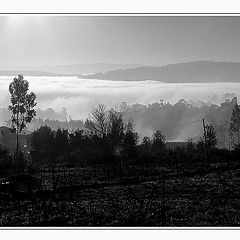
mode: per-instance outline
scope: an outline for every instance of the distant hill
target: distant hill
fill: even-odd
[[[220,82],[240,82],[240,63],[224,62],[195,61],[197,62],[182,63],[178,64],[172,64],[164,66],[150,66],[134,68],[130,69],[109,71],[105,73],[101,73],[85,75],[80,76],[80,78],[97,79],[123,81],[131,81],[152,80],[169,83],[185,83]]]
[[[32,71],[16,70],[0,70],[0,76],[16,76],[20,74],[26,76],[63,76],[62,74],[58,74],[49,72],[37,71]]]
[[[61,74],[64,75],[74,75],[85,74],[101,72],[105,72],[114,70],[119,69],[127,69],[139,67],[143,67],[145,65],[135,64],[119,64],[99,63],[94,63],[92,64],[78,64],[66,65],[46,66],[35,66],[21,67],[17,67],[17,69],[22,71],[47,72],[52,74],[53,75]],[[5,69],[8,70],[14,70],[16,69],[10,68]]]

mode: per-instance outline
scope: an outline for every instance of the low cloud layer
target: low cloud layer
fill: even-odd
[[[110,81],[90,79],[80,79],[76,77],[31,77],[25,77],[25,79],[29,81],[31,91],[35,92],[37,96],[37,107],[43,109],[52,108],[57,111],[61,111],[63,107],[67,108],[68,113],[72,119],[85,119],[89,114],[92,108],[93,107],[100,103],[104,103],[109,107],[113,107],[118,105],[124,101],[130,104],[139,103],[146,104],[160,101],[158,100],[163,99],[167,102],[174,103],[183,98],[187,100],[201,100],[205,101],[214,100],[216,104],[222,100],[217,98],[213,99],[212,96],[217,95],[221,95],[227,92],[234,93],[239,97],[240,95],[240,83],[176,83],[161,83],[153,81],[128,82],[122,81]],[[0,108],[9,106],[10,97],[8,90],[9,83],[12,81],[13,77],[0,76]]]

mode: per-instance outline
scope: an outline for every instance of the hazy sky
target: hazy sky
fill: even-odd
[[[154,65],[162,65],[172,63],[200,60],[229,61],[240,62],[240,17],[160,17],[134,16],[130,17],[122,16],[40,16],[11,15],[7,16],[0,16],[0,68],[20,66],[49,65],[81,63],[94,63],[98,62],[117,63],[136,63]]]

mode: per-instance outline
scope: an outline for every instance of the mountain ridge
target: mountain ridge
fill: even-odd
[[[163,66],[149,66],[127,69],[121,69],[110,71],[104,73],[100,73],[85,75],[79,75],[80,78],[90,79],[94,79],[122,81],[136,81],[153,80],[161,82],[172,83],[193,83],[216,82],[240,82],[240,63],[234,62],[225,62],[203,61],[193,61],[195,62],[180,63],[174,64],[170,64]]]

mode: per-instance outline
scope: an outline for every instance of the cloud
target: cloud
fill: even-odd
[[[124,82],[126,81],[111,81],[91,79],[82,79],[75,77],[32,77],[28,76],[24,78],[29,81],[31,91],[35,92],[37,96],[37,107],[43,109],[52,108],[57,111],[61,111],[62,107],[66,107],[69,113],[73,119],[83,119],[87,117],[93,107],[100,103],[104,103],[108,107],[118,106],[123,100],[129,104],[139,103],[146,104],[158,101],[163,98],[166,102],[174,103],[183,98],[187,100],[209,100],[209,96],[220,95],[229,92],[235,92],[238,97],[240,94],[240,83],[184,83],[180,84],[170,83],[162,83],[154,81]],[[9,104],[10,96],[8,92],[8,86],[14,77],[8,77],[0,76],[0,107],[7,107]]]

